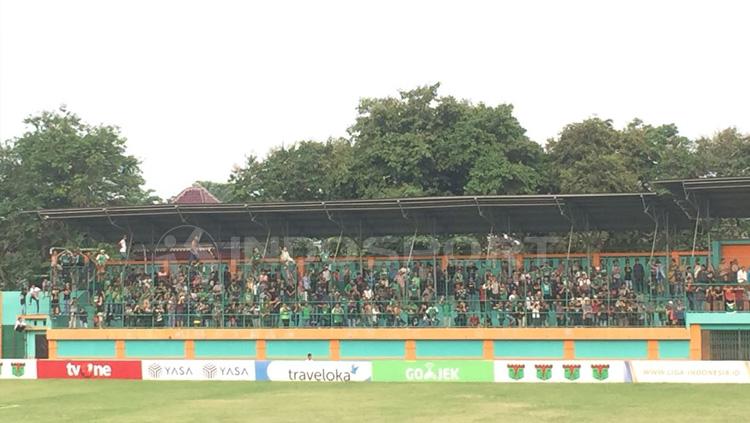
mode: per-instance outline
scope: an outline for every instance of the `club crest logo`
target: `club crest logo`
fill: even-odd
[[[608,378],[608,371],[610,366],[607,364],[592,364],[591,366],[592,370],[592,374],[593,378],[597,380],[602,381]]]
[[[509,364],[507,365],[508,371],[508,375],[511,379],[516,380],[518,380],[523,379],[524,375],[524,371],[525,365],[521,364]]]
[[[539,365],[535,365],[537,378],[544,381],[549,380],[552,376],[552,367],[554,366],[547,364],[537,364]]]
[[[564,370],[564,377],[569,380],[572,381],[579,379],[580,375],[580,365],[572,364],[566,364],[562,366]]]
[[[26,364],[21,362],[11,362],[12,371],[12,375],[16,377],[22,377],[25,373],[25,368]]]

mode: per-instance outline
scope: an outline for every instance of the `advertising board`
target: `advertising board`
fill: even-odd
[[[141,379],[141,361],[123,360],[124,361],[112,360],[37,360],[37,375],[39,379],[51,378],[55,379],[59,378],[64,379]]]
[[[750,362],[742,361],[691,361],[640,360],[629,362],[634,383],[750,383]]]
[[[36,379],[37,375],[36,360],[30,359],[0,359],[0,379]]]
[[[194,381],[201,380],[234,381],[255,381],[255,362],[251,360],[143,360],[142,369],[142,379],[147,380]]]
[[[596,360],[597,361],[579,360],[564,361],[560,360],[502,360],[494,362],[494,382],[558,383],[626,383],[631,382],[628,366],[625,361]]]
[[[493,382],[493,363],[489,361],[469,360],[437,360],[431,361],[420,360],[416,361],[376,361],[372,363],[373,381],[380,382]]]
[[[325,382],[359,382],[370,381],[372,377],[372,363],[363,361],[256,361],[256,372],[257,380],[282,381]]]

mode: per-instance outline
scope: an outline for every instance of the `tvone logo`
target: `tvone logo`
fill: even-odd
[[[68,362],[65,366],[67,375],[74,377],[82,377],[86,378],[93,377],[112,377],[112,370],[110,366],[90,363],[86,363],[85,365],[80,365]]]
[[[434,365],[433,363],[426,363],[423,368],[414,368],[410,367],[406,369],[405,374],[406,379],[410,381],[457,381],[460,379],[459,368],[441,368],[433,369]]]

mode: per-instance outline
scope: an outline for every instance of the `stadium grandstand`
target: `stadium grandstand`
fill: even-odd
[[[131,327],[269,328],[302,327],[613,327],[684,326],[688,311],[749,311],[745,265],[735,257],[720,258],[717,251],[694,249],[699,226],[709,226],[711,219],[744,217],[750,201],[750,181],[745,178],[653,182],[655,192],[613,194],[444,197],[286,203],[222,204],[200,186],[186,189],[169,204],[89,209],[39,210],[39,218],[63,222],[87,232],[91,237],[116,246],[115,251],[62,248],[51,249],[51,270],[41,287],[49,298],[48,309],[31,311],[49,313],[52,327],[76,328]],[[600,252],[588,245],[585,252],[571,252],[572,238],[577,232],[634,230],[652,232],[655,243],[650,251]],[[529,253],[517,234],[560,234],[567,251],[546,253],[546,237]],[[681,230],[695,231],[692,250],[671,250],[669,235]],[[405,240],[399,251],[365,247],[389,235]],[[478,237],[468,248],[457,246],[471,235]],[[655,245],[658,233],[667,234],[665,245]]]

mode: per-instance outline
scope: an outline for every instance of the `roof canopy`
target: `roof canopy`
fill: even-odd
[[[715,178],[676,180],[668,180],[656,181],[652,183],[656,188],[666,189],[673,197],[675,201],[691,219],[712,217],[723,218],[745,218],[750,216],[750,177],[736,177],[734,178]]]
[[[714,217],[747,217],[750,210],[750,178],[718,178],[709,180],[659,181],[653,185],[667,189],[665,194],[651,192],[612,194],[431,197],[317,202],[276,202],[237,204],[171,204],[102,208],[42,210],[36,212],[41,218],[63,221],[85,230],[101,240],[117,240],[124,233],[131,233],[136,241],[146,243],[181,225],[194,225],[206,231],[217,241],[227,241],[234,237],[247,237],[286,236],[317,237],[337,236],[342,233],[348,236],[410,235],[416,231],[421,234],[463,234],[497,232],[556,233],[589,230],[653,230],[657,218],[668,219],[669,227],[690,228],[702,205]],[[702,210],[700,217],[706,216]]]

